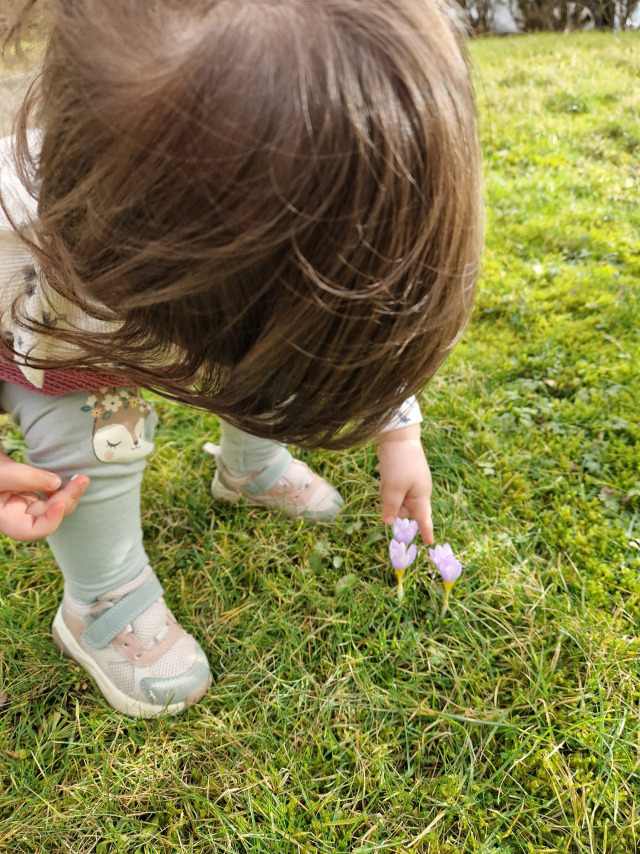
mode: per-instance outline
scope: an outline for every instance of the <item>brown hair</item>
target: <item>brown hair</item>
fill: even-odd
[[[92,335],[76,330],[54,330],[53,334],[82,346],[82,360],[59,360],[54,366],[116,364],[130,380],[208,409],[254,434],[314,446],[343,447],[376,434],[405,398],[425,386],[458,339],[472,309],[482,234],[481,173],[476,136],[474,101],[466,62],[451,12],[437,0],[50,0],[51,29],[42,75],[25,102],[17,129],[17,157],[23,182],[38,199],[38,219],[19,232],[31,248],[49,285],[96,318],[119,321],[119,331]],[[30,152],[25,131],[29,120],[42,130],[42,150]]]

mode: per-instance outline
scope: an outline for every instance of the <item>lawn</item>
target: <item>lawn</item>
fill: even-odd
[[[638,614],[640,603],[640,386],[638,371],[640,244],[640,52],[636,33],[486,39],[472,45],[485,162],[488,241],[476,312],[464,339],[424,395],[424,440],[433,473],[436,540],[450,542],[466,568],[442,617],[443,589],[423,550],[405,583],[405,600],[398,604],[377,502],[376,459],[372,445],[345,454],[317,452],[304,457],[342,489],[348,503],[338,524],[307,528],[247,507],[212,506],[208,491],[213,468],[201,445],[219,434],[216,418],[159,401],[158,449],[146,476],[144,512],[148,550],[175,614],[202,642],[214,669],[214,686],[204,701],[181,717],[137,722],[112,712],[80,669],[60,657],[48,634],[63,585],[45,545],[25,546],[0,538],[0,657],[6,702],[0,709],[0,852],[307,854],[394,852],[401,854],[630,854],[640,848],[640,714]],[[21,453],[21,439],[4,417],[0,427],[5,448]]]

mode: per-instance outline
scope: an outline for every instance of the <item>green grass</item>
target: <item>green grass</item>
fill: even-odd
[[[79,668],[60,658],[48,635],[63,584],[46,548],[0,541],[0,645],[6,705],[0,711],[0,852],[228,852],[232,854],[371,852],[454,854],[629,854],[640,848],[640,712],[638,614],[640,599],[640,384],[638,380],[640,203],[640,56],[636,34],[491,38],[472,45],[486,161],[487,250],[476,314],[463,341],[424,396],[424,439],[434,474],[437,540],[450,542],[466,564],[447,615],[441,618],[442,589],[423,554],[407,581],[404,604],[398,605],[377,509],[374,448],[305,457],[343,489],[348,505],[338,524],[309,529],[248,508],[212,507],[208,491],[212,468],[200,445],[217,434],[217,419],[162,402],[157,454],[147,472],[144,511],[148,549],[177,616],[203,642],[216,676],[207,699],[180,718],[137,723],[110,711]],[[347,574],[357,581],[341,589]]]

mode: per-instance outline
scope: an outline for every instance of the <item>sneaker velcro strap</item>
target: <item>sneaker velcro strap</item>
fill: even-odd
[[[284,448],[281,454],[268,466],[257,475],[242,486],[240,491],[247,496],[259,496],[267,492],[274,487],[279,480],[286,474],[292,460],[291,454]]]
[[[104,610],[90,626],[81,635],[90,647],[100,649],[104,647],[137,617],[145,611],[163,595],[163,588],[154,573],[141,586],[136,588],[110,607]]]

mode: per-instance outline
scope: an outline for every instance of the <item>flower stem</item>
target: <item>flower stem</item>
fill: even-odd
[[[444,582],[445,592],[444,600],[441,612],[441,617],[444,617],[449,607],[449,600],[451,589],[453,586],[453,582]]]

